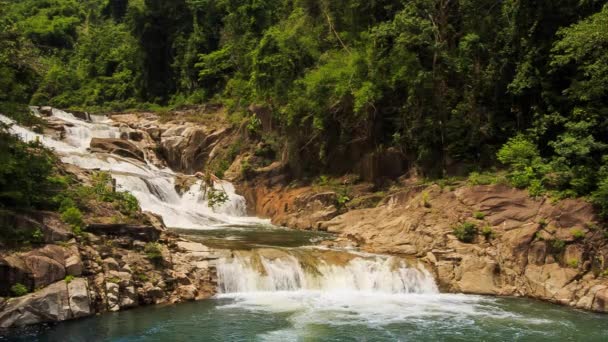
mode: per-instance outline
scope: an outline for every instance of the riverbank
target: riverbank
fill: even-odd
[[[17,230],[30,230],[32,226],[44,236],[44,241],[30,245],[0,249],[0,273],[3,279],[0,289],[1,295],[14,295],[17,287],[24,289],[17,297],[0,300],[0,328],[10,328],[40,323],[57,322],[128,309],[144,305],[176,303],[207,298],[215,294],[216,280],[213,261],[219,258],[218,254],[201,244],[184,239],[167,230],[161,217],[149,212],[139,212],[131,216],[127,222],[120,222],[120,212],[112,207],[98,203],[85,212],[86,227],[82,233],[75,233],[54,213],[46,212],[6,215],[3,223]],[[83,182],[92,182],[91,178],[95,173],[69,165],[64,172]]]
[[[250,204],[251,211],[259,216],[271,218],[273,223],[299,229],[322,230],[339,236],[327,246],[356,248],[367,252],[414,257],[425,263],[433,272],[441,290],[447,292],[507,296],[524,296],[598,312],[608,312],[608,247],[605,234],[592,206],[584,201],[571,199],[556,201],[545,198],[531,198],[526,191],[514,189],[505,185],[471,185],[464,182],[447,186],[421,184],[404,179],[395,183],[388,192],[374,191],[374,184],[359,183],[349,184],[349,179],[334,180],[332,185],[319,185],[303,186],[274,184],[262,176],[239,184],[239,188]],[[348,188],[348,203],[340,204],[339,199],[343,190]]]

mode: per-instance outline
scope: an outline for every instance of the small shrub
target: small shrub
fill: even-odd
[[[249,178],[253,170],[252,166],[251,165],[248,160],[242,160],[241,165],[241,175],[245,178]]]
[[[563,240],[557,239],[551,241],[550,246],[553,253],[559,253],[563,251],[566,245],[566,244]]]
[[[72,275],[67,275],[64,279],[64,281],[68,284],[72,281],[73,281],[75,277]]]
[[[585,234],[581,229],[572,229],[571,232],[572,236],[577,240],[584,238]]]
[[[40,229],[37,229],[33,231],[31,237],[31,241],[34,243],[40,244],[40,243],[44,242],[44,235]]]
[[[587,224],[586,222],[586,226],[589,230],[594,231],[599,230],[599,227],[596,223],[592,222],[588,222]]]
[[[426,208],[430,208],[431,206],[429,198],[429,193],[426,191],[425,190],[422,194],[422,205]]]
[[[351,201],[351,199],[348,195],[348,191],[346,189],[342,189],[338,194],[337,192],[336,205],[336,206],[339,210],[344,208],[345,207],[347,203]]]
[[[329,184],[329,177],[326,175],[321,175],[315,180],[316,185],[323,186],[325,186]]]
[[[229,198],[225,191],[221,189],[210,188],[208,191],[207,195],[208,207],[214,209],[218,206],[220,206],[227,202]]]
[[[483,226],[481,233],[485,238],[488,241],[494,237],[495,235],[493,229],[489,226],[485,226],[484,228]]]
[[[468,183],[471,185],[485,185],[496,184],[501,182],[501,177],[495,174],[487,173],[472,172],[471,174],[470,172],[468,179]]]
[[[468,222],[464,222],[458,226],[453,229],[454,234],[461,242],[469,243],[473,242],[478,232],[477,226],[475,224]]]
[[[10,290],[13,295],[13,296],[18,297],[22,296],[28,293],[29,291],[26,286],[20,283],[16,283],[16,284],[12,286]]]
[[[247,129],[250,133],[254,133],[258,132],[261,127],[262,123],[260,119],[256,116],[258,115],[252,115],[248,121],[247,128]]]
[[[59,212],[62,213],[71,208],[77,207],[76,203],[75,202],[72,198],[68,197],[64,197],[61,201],[59,208]]]
[[[162,260],[162,251],[161,246],[157,243],[150,242],[146,244],[144,248],[144,252],[149,260],[156,262]]]
[[[478,211],[474,213],[473,216],[475,219],[482,220],[485,218],[485,213]]]
[[[540,219],[538,223],[541,228],[543,229],[547,227],[548,223],[546,219],[542,218],[543,219]]]
[[[578,268],[579,262],[579,260],[575,258],[567,261],[567,265],[572,268]]]
[[[69,224],[72,229],[74,233],[78,235],[82,233],[82,229],[84,228],[84,223],[83,216],[81,212],[78,208],[72,207],[67,209],[61,214],[61,218],[65,223]]]
[[[139,203],[136,197],[131,194],[127,192],[118,192],[115,194],[116,198],[116,205],[120,212],[126,215],[132,216],[134,214],[139,210]]]

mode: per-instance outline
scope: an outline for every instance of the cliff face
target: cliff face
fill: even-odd
[[[562,200],[554,203],[547,199],[531,199],[526,192],[501,185],[485,186],[463,186],[453,190],[432,186],[407,186],[381,199],[381,195],[365,192],[365,185],[354,186],[355,192],[360,192],[354,199],[358,204],[351,209],[341,208],[336,199],[337,193],[312,187],[289,188],[278,186],[268,186],[267,182],[260,181],[242,187],[256,213],[272,218],[274,223],[296,228],[325,230],[340,235],[337,240],[328,245],[357,247],[368,252],[415,256],[426,263],[434,272],[443,291],[480,294],[526,296],[600,312],[608,312],[608,247],[605,236],[589,204],[581,200]],[[466,223],[476,230],[470,243],[461,242],[456,236],[454,229]]]

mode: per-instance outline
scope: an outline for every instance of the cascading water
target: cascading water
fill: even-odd
[[[313,263],[288,254],[279,258],[270,258],[256,254],[249,256],[241,256],[237,254],[233,258],[220,260],[217,266],[219,292],[227,294],[236,293],[284,291],[359,291],[372,293],[395,294],[418,293],[438,293],[437,288],[431,275],[426,270],[409,266],[402,260],[392,257],[355,257],[345,263],[334,264],[322,258],[315,258]]]
[[[241,225],[265,223],[268,221],[246,217],[246,207],[244,198],[236,194],[233,185],[227,182],[220,182],[214,187],[223,189],[228,196],[228,201],[214,209],[209,208],[200,180],[181,196],[175,189],[175,173],[169,169],[161,169],[150,163],[137,161],[119,156],[100,153],[90,153],[88,149],[93,138],[118,138],[122,132],[111,119],[105,116],[93,115],[87,116],[88,121],[81,120],[69,113],[56,109],[52,109],[52,119],[65,123],[65,133],[61,140],[37,133],[15,124],[10,118],[0,115],[0,121],[11,126],[10,130],[26,141],[38,140],[47,147],[54,149],[64,163],[72,164],[85,169],[95,169],[109,172],[116,181],[118,190],[131,192],[139,201],[142,209],[161,215],[166,225],[172,227],[191,229],[206,229],[231,224]]]

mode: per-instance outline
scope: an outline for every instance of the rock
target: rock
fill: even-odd
[[[64,280],[52,284],[38,291],[18,298],[10,299],[0,313],[0,328],[8,328],[48,322],[58,322],[67,320],[74,317],[70,307],[68,291]]]
[[[34,289],[35,285],[30,271],[24,260],[16,255],[10,255],[0,259],[0,280],[0,296],[7,296],[11,295],[10,288],[15,284],[20,283],[27,287],[30,291]]]
[[[144,284],[143,289],[144,296],[154,302],[164,297],[164,292],[160,287],[154,286],[150,283],[149,282]]]
[[[180,299],[186,301],[190,301],[195,300],[197,295],[198,289],[193,285],[183,285],[178,287],[176,291]]]
[[[111,282],[106,282],[106,292],[107,306],[109,311],[117,311],[120,309],[119,300],[119,285],[115,283]]]
[[[591,305],[592,310],[600,312],[608,312],[608,288],[603,288],[603,289],[596,292],[593,302],[592,307]]]
[[[145,130],[154,141],[158,143],[159,142],[161,141],[161,129],[157,126],[153,126],[145,129]]]
[[[81,259],[79,255],[75,254],[76,255],[71,255],[65,260],[65,264],[66,274],[69,275],[75,276],[79,276],[83,273],[84,267]]]
[[[125,287],[121,294],[120,308],[123,309],[130,308],[134,307],[138,305],[137,300],[137,294],[134,286],[128,286],[126,287]]]
[[[144,136],[142,132],[140,131],[132,131],[128,133],[128,139],[131,140],[138,142],[143,140],[144,138]]]
[[[178,174],[175,178],[175,189],[178,193],[178,194],[182,195],[188,191],[189,191],[192,186],[199,180],[197,177],[188,175]]]
[[[97,235],[122,236],[130,237],[130,238],[147,242],[157,241],[160,237],[161,231],[152,226],[146,226],[123,224],[91,224],[86,229],[87,231]]]
[[[25,263],[32,274],[34,288],[39,288],[65,278],[66,274],[64,266],[60,263],[46,256],[34,255],[28,255],[24,257]]]
[[[53,108],[49,106],[43,106],[38,109],[38,110],[41,115],[49,117],[52,116],[52,110]]]
[[[170,167],[174,170],[190,174],[203,170],[216,143],[230,132],[227,128],[215,131],[209,131],[199,127],[194,127],[191,125],[180,125],[171,127],[162,133],[160,145],[160,152]]]
[[[69,299],[69,304],[73,319],[74,318],[86,317],[93,314],[93,311],[91,307],[91,301],[89,295],[88,289],[88,285],[86,280],[82,278],[76,278],[69,282],[67,288]]]
[[[497,264],[491,260],[479,258],[468,254],[467,257],[463,258],[461,265],[462,276],[458,284],[459,290],[466,293],[483,294],[496,294],[498,291],[496,284],[497,283],[496,274]]]
[[[123,157],[128,158],[134,159],[145,163],[144,153],[134,144],[129,141],[120,139],[108,138],[93,138],[90,144],[90,148],[91,152],[116,154]]]
[[[176,272],[174,275],[175,279],[176,279],[178,284],[183,285],[191,285],[191,281],[185,274],[180,272]]]
[[[163,220],[162,216],[146,211],[143,212],[143,213],[147,220],[149,224],[159,231],[164,231],[166,230],[166,226]]]
[[[107,258],[102,261],[103,263],[104,269],[107,271],[105,272],[112,271],[119,271],[120,268],[118,262],[113,258]]]
[[[194,242],[184,241],[180,241],[178,242],[177,243],[177,247],[182,250],[186,252],[210,252],[211,250],[206,246],[200,243]]]

